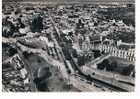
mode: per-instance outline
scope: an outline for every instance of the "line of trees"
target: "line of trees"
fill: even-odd
[[[114,71],[118,66],[117,62],[115,61],[114,61],[110,63],[108,59],[103,60],[102,62],[97,65],[97,68],[101,70],[107,69],[105,70],[109,71]]]
[[[106,69],[104,70],[112,72],[114,71],[118,68],[122,68],[120,67],[118,67],[118,63],[115,61],[111,62],[107,59],[106,59],[101,62],[102,63],[97,64],[97,69],[102,70]],[[129,64],[128,66],[124,67],[123,66],[122,69],[119,73],[126,76],[130,76],[132,74],[133,77],[135,77],[135,68],[133,64]]]

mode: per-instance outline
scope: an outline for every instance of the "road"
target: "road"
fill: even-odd
[[[112,55],[108,54],[106,55],[104,55],[97,58],[90,62],[85,65],[90,66],[94,65],[92,64],[97,64],[101,63],[104,59],[107,59]]]
[[[98,91],[96,90],[94,90],[98,88],[95,87],[91,85],[87,84],[87,82],[82,82],[84,81],[79,80],[74,76],[71,75],[66,72],[67,70],[65,65],[61,65],[61,67],[60,67],[63,74],[64,71],[66,76],[67,74],[69,82],[70,83],[77,88],[83,91]],[[54,41],[56,46],[58,47],[61,52],[61,54],[63,62],[66,61],[68,61],[66,62],[69,68],[70,69],[73,71],[74,71],[73,67],[71,66],[72,65],[67,63],[68,62],[71,63],[67,60],[66,60],[61,47],[59,45],[56,39],[52,33],[52,37]],[[56,25],[54,21],[53,20],[52,16],[49,14],[52,24],[54,27],[58,35],[60,36],[60,34],[59,30]],[[56,62],[53,63],[57,63],[58,66],[58,63]],[[98,89],[99,90],[100,90],[102,89]],[[83,79],[82,77],[81,79]]]
[[[69,78],[69,80],[71,83],[72,84],[75,86],[79,87],[80,88],[81,87],[83,91],[87,91],[87,89],[90,90],[93,88],[94,92],[96,87],[95,88],[91,85],[88,85],[87,87],[87,82],[82,82],[82,86],[81,84],[81,80],[77,80],[77,78],[73,77],[75,78],[71,77],[72,76],[68,74]],[[95,77],[93,77],[94,79],[92,83],[94,83],[103,87],[99,89],[105,88],[110,90],[107,91],[118,91],[122,89],[116,88],[115,87],[115,86],[107,84],[109,82],[104,82],[103,80],[99,78],[99,79]],[[50,18],[52,22],[52,24],[54,27],[60,39],[60,32],[55,23],[53,20],[52,16],[49,14]],[[64,56],[63,52],[61,48],[53,35],[52,36],[54,40],[56,45],[59,47],[62,54],[62,58],[64,62],[66,60]],[[109,55],[104,55],[106,56],[102,56],[101,59],[97,59],[96,62],[99,62],[103,60],[104,59],[109,57]],[[71,66],[69,69],[70,69],[76,66],[72,66],[73,65],[75,65],[71,63],[73,61],[71,60],[70,63],[72,64],[67,67]],[[78,66],[77,65],[76,67],[83,75],[83,70],[82,72]],[[86,78],[83,79],[88,80]],[[84,85],[85,89],[83,87]],[[64,68],[66,68],[65,66]],[[87,76],[87,73],[86,74]]]

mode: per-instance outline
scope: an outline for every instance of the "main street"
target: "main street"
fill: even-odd
[[[83,91],[100,91],[103,89],[100,88],[96,88],[98,87],[92,86],[94,85],[93,81],[92,84],[87,83],[87,80],[84,78],[78,77],[78,79],[75,75],[75,71],[73,75],[72,73],[72,75],[67,73],[67,70],[65,65],[63,64],[61,64],[60,69],[63,75],[63,72],[65,72],[65,75],[69,75],[67,76],[68,78],[66,79],[68,79],[70,84],[71,84],[75,87]],[[51,35],[57,48],[59,48],[59,49],[61,52],[61,54],[63,62],[66,60],[64,55],[61,47],[58,43],[56,39],[52,33]],[[53,20],[53,19],[50,13],[49,12],[50,19],[54,28],[55,28],[56,32],[60,38],[60,32],[55,23]],[[74,70],[72,64],[68,64],[69,65],[72,70],[73,68],[73,72]],[[67,60],[69,63],[72,63],[68,61],[70,60]],[[83,79],[84,79],[84,81],[80,80]],[[56,62],[53,63],[57,63],[58,66],[58,63]]]

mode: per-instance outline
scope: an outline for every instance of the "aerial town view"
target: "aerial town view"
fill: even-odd
[[[134,92],[135,90],[135,20],[135,0],[3,0],[2,5],[2,92]]]

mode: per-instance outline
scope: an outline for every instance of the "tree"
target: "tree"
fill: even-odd
[[[134,69],[134,65],[132,64],[131,63],[128,67],[133,71]]]
[[[108,59],[104,59],[106,60],[103,60],[102,64],[106,69],[107,71],[111,71],[111,67]]]
[[[92,81],[92,78],[88,73],[87,78],[89,81]]]
[[[110,68],[108,65],[109,71],[114,71],[115,69],[115,67],[116,69],[118,65],[116,61],[114,61],[110,64]]]
[[[15,48],[10,48],[9,51],[9,56],[13,56],[16,52],[17,54],[17,49]]]
[[[85,65],[85,59],[84,54],[83,56],[79,56],[78,59],[78,65],[80,66]]]
[[[27,60],[31,54],[32,53],[28,53],[26,50],[25,52],[24,50],[23,55]]]
[[[73,57],[77,58],[78,56],[76,49],[72,49],[72,53]]]
[[[97,69],[103,70],[105,67],[106,66],[102,65],[102,63],[98,63],[100,64],[97,64]]]
[[[135,71],[134,69],[132,76],[133,77],[135,78]]]
[[[67,74],[71,74],[71,70],[69,68],[67,72],[69,73]]]
[[[106,64],[106,71],[113,71],[113,70],[110,64]]]
[[[129,76],[134,69],[134,65],[132,64],[129,65],[123,69],[122,73],[120,74],[127,76]]]
[[[110,63],[108,59],[104,59],[102,62],[97,65],[97,68],[101,70],[105,69],[105,67],[107,71],[110,71]]]
[[[100,50],[93,50],[94,54],[94,58],[100,57],[101,55]]]

